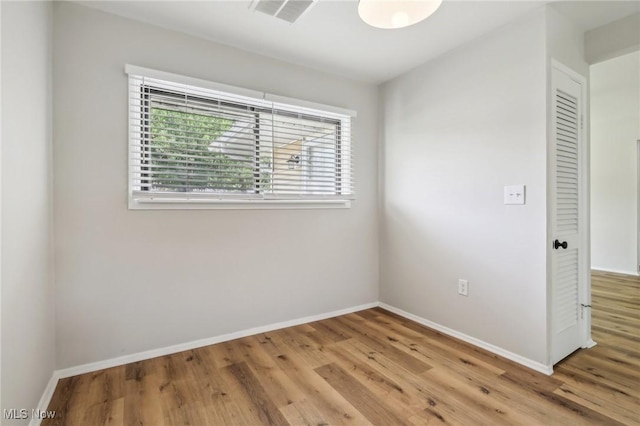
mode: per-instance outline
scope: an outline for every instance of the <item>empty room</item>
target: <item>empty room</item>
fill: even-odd
[[[180,1],[0,1],[0,343],[1,425],[424,425],[640,425],[640,1],[275,0]]]

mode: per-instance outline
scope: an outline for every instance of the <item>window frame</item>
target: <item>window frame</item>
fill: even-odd
[[[320,195],[304,194],[297,196],[278,194],[274,198],[260,191],[261,180],[260,156],[260,113],[297,117],[301,110],[309,110],[303,114],[305,119],[332,122],[336,127],[335,170],[332,176],[336,179],[335,187],[339,191],[342,184],[342,157],[345,151],[350,155],[353,150],[349,125],[348,146],[343,146],[343,128],[345,117],[349,120],[357,115],[355,111],[279,96],[144,68],[127,65],[124,71],[130,76],[134,76],[167,81],[179,85],[186,85],[204,89],[210,89],[235,97],[250,99],[247,103],[235,103],[222,97],[207,97],[197,94],[192,96],[211,103],[224,102],[243,111],[247,105],[253,103],[251,110],[255,112],[255,121],[253,129],[256,141],[254,155],[254,179],[253,192],[256,197],[250,197],[251,193],[241,193],[157,192],[149,193],[148,189],[137,188],[134,184],[134,163],[144,161],[145,155],[132,149],[135,125],[131,122],[136,119],[132,98],[134,90],[138,89],[139,102],[138,121],[143,133],[150,134],[150,113],[152,106],[152,92],[161,93],[179,98],[185,95],[185,91],[177,91],[148,82],[132,84],[129,77],[129,96],[128,100],[129,114],[128,125],[129,129],[128,206],[131,210],[144,209],[178,210],[189,209],[302,209],[351,208],[351,201],[355,198],[352,190],[346,195],[338,192],[335,197],[325,194]],[[145,152],[144,143],[139,136],[140,151]],[[353,169],[347,172],[353,185]],[[349,158],[348,167],[352,167],[353,159]],[[264,102],[264,107],[260,107],[260,101]]]

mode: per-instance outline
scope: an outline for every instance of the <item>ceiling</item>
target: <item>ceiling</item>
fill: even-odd
[[[547,1],[468,1],[446,0],[435,14],[421,23],[400,30],[383,30],[370,27],[360,20],[357,13],[357,0],[319,0],[294,25],[250,9],[251,1],[243,0],[211,1],[86,1],[81,4],[115,14],[167,28],[278,59],[354,79],[372,83],[380,83],[395,77],[429,60],[507,23],[543,5]],[[640,1],[561,1],[553,4],[586,31],[640,11]]]

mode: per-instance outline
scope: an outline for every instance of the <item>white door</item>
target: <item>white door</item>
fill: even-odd
[[[552,116],[551,171],[551,242],[551,327],[552,331],[551,348],[552,364],[556,363],[584,345],[583,332],[585,309],[589,305],[581,303],[588,267],[585,256],[586,251],[584,235],[587,231],[585,221],[585,163],[584,112],[583,79],[560,66],[554,65],[552,73]]]

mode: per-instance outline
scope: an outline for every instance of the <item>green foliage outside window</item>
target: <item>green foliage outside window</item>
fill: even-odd
[[[156,107],[151,107],[150,128],[151,135],[150,152],[150,172],[149,179],[152,189],[176,192],[252,192],[256,190],[255,167],[255,152],[249,151],[245,154],[229,154],[222,152],[213,143],[234,125],[234,121],[226,118],[180,111]],[[267,190],[270,186],[270,173],[263,171],[260,175],[260,187]],[[263,157],[260,161],[270,164],[270,157]]]

